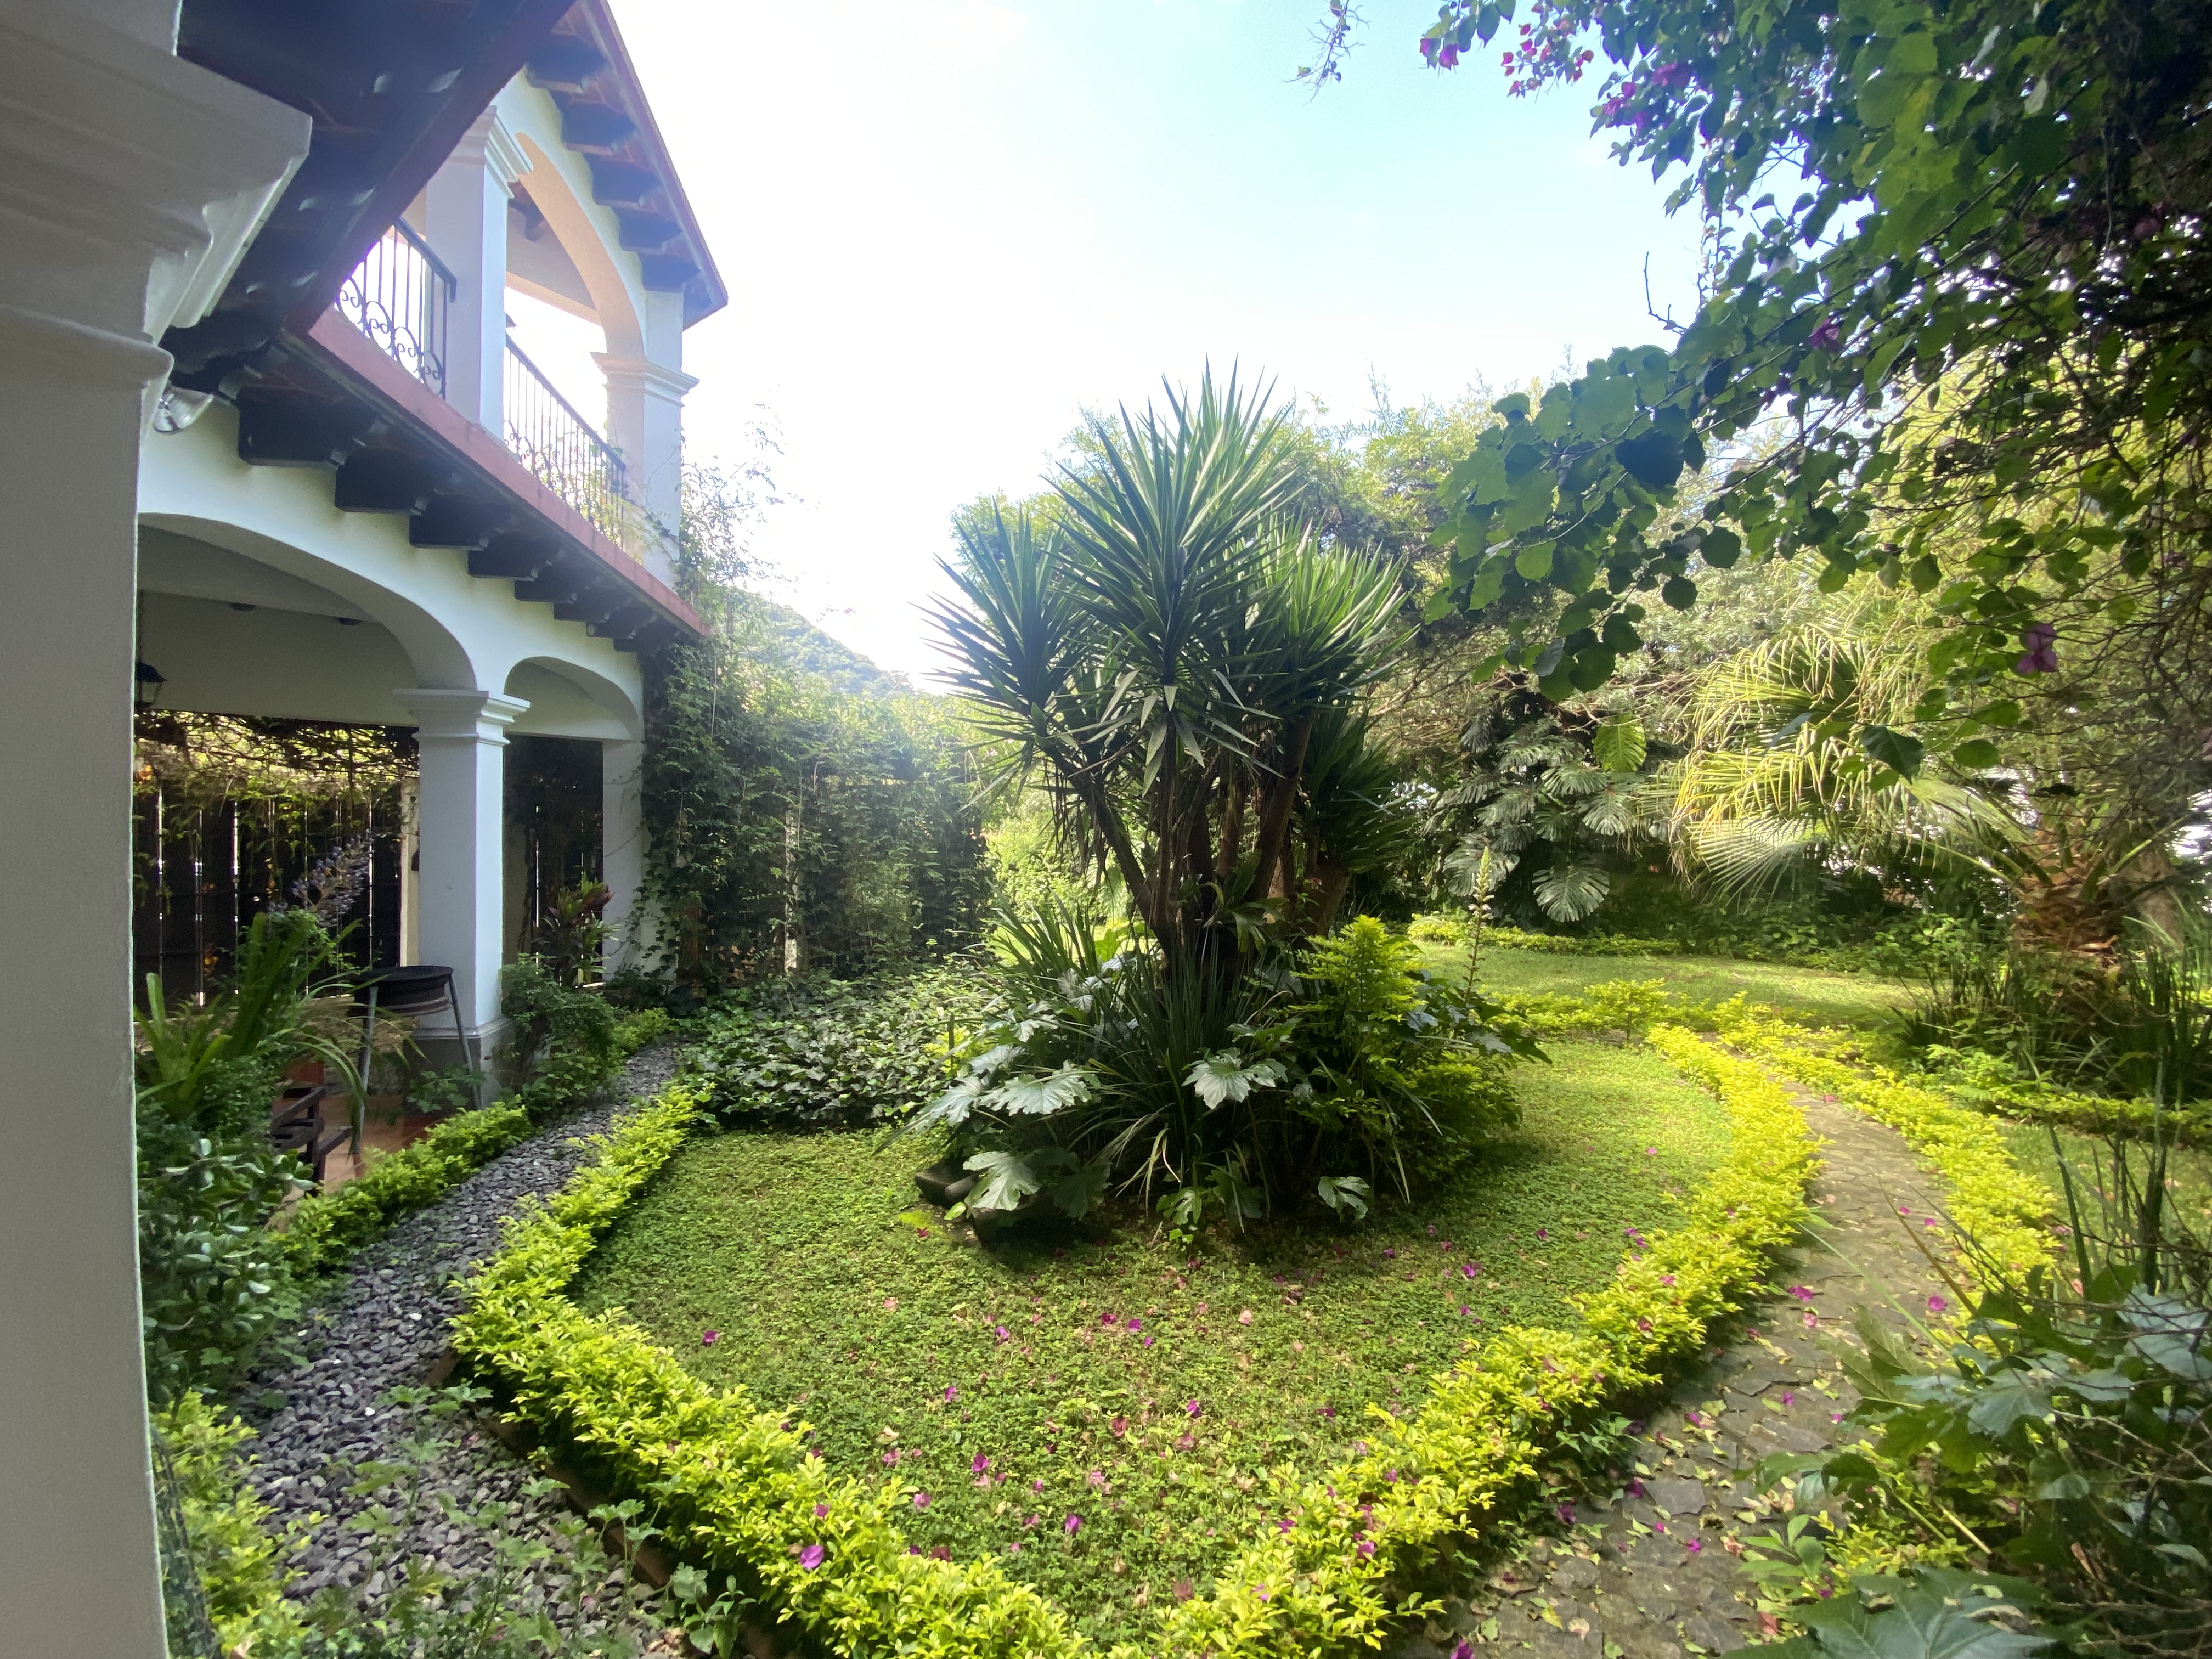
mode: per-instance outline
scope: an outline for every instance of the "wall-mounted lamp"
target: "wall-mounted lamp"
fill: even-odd
[[[136,690],[134,702],[137,710],[143,712],[155,708],[167,678],[149,663],[140,659],[135,665]]]

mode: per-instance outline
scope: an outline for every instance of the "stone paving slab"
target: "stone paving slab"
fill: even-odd
[[[1735,1651],[1762,1630],[1737,1561],[1745,1536],[1778,1528],[1783,1501],[1760,1498],[1754,1474],[1760,1459],[1777,1453],[1822,1451],[1838,1444],[1840,1420],[1857,1400],[1841,1369],[1842,1356],[1862,1346],[1852,1329],[1854,1310],[1865,1305],[1898,1328],[1942,1287],[1918,1243],[1936,1250],[1936,1186],[1896,1133],[1828,1097],[1801,1092],[1794,1097],[1822,1143],[1824,1166],[1812,1186],[1816,1237],[1778,1270],[1785,1293],[1754,1310],[1692,1370],[1635,1435],[1613,1491],[1562,1506],[1562,1534],[1537,1540],[1449,1600],[1443,1619],[1385,1650],[1395,1659],[1461,1659],[1492,1650],[1559,1659],[1669,1659]]]

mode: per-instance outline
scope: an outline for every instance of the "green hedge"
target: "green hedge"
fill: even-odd
[[[283,1234],[295,1269],[306,1276],[327,1273],[402,1216],[436,1200],[499,1154],[519,1144],[561,1112],[580,1106],[612,1080],[623,1060],[664,1033],[670,1021],[663,1012],[653,1010],[627,1016],[617,1024],[611,1059],[604,1062],[583,1056],[556,1055],[535,1080],[490,1107],[455,1115],[435,1126],[416,1142],[374,1161],[362,1176],[331,1193],[311,1194],[299,1205]]]
[[[892,1520],[909,1491],[901,1481],[833,1477],[806,1449],[807,1428],[758,1411],[744,1390],[709,1389],[619,1316],[586,1316],[564,1292],[595,1242],[683,1142],[698,1113],[696,1095],[681,1085],[616,1127],[599,1157],[546,1206],[526,1215],[471,1287],[454,1344],[479,1373],[501,1383],[517,1417],[592,1458],[627,1492],[648,1496],[676,1553],[710,1570],[735,1571],[788,1622],[837,1651],[943,1656],[1070,1656],[1091,1650],[1062,1612],[988,1563],[939,1562],[911,1552]],[[1698,1349],[1711,1324],[1754,1291],[1771,1259],[1802,1227],[1814,1151],[1788,1093],[1752,1063],[1723,1054],[1679,1027],[1658,1026],[1650,1039],[1669,1059],[1718,1093],[1734,1124],[1734,1150],[1685,1206],[1683,1224],[1624,1261],[1611,1287],[1583,1301],[1585,1333],[1512,1328],[1440,1377],[1419,1415],[1402,1420],[1378,1408],[1367,1454],[1312,1482],[1282,1474],[1282,1528],[1249,1545],[1207,1595],[1170,1610],[1144,1652],[1234,1658],[1367,1651],[1396,1623],[1434,1606],[1397,1588],[1456,1540],[1505,1514],[1532,1486],[1539,1462],[1607,1401],[1654,1387],[1664,1364]]]
[[[2056,1241],[2050,1229],[2055,1206],[2051,1194],[2019,1166],[1989,1118],[1875,1065],[1860,1068],[1823,1051],[1818,1036],[1764,1011],[1739,1006],[1727,1010],[1720,1031],[1729,1044],[1767,1060],[1790,1077],[1846,1103],[1899,1133],[1914,1152],[1926,1159],[1950,1190],[1949,1219],[1975,1248],[2016,1282],[2050,1261]]]

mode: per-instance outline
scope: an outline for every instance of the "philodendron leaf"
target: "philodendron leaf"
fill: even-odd
[[[989,1104],[1009,1115],[1048,1115],[1090,1098],[1092,1080],[1087,1069],[1069,1061],[1042,1077],[1017,1077],[1006,1079],[989,1097]]]
[[[1632,713],[1623,713],[1609,717],[1596,728],[1592,739],[1595,756],[1602,768],[1610,772],[1634,772],[1641,766],[1646,755],[1646,737],[1639,720]]]
[[[1338,1177],[1321,1177],[1318,1182],[1318,1195],[1330,1208],[1341,1213],[1349,1211],[1355,1219],[1364,1219],[1368,1212],[1368,1200],[1372,1190],[1363,1178],[1348,1176]]]
[[[1806,1625],[1821,1655],[1837,1659],[2023,1659],[2052,1645],[2053,1637],[2010,1629],[1998,1617],[2021,1621],[2033,1605],[2033,1590],[2018,1581],[1943,1569],[1923,1569],[1910,1579],[1861,1579],[1859,1588],[1891,1597],[1891,1605],[1870,1611],[1857,1594],[1838,1595],[1830,1601],[1791,1607],[1790,1614]]]
[[[987,1079],[978,1077],[963,1078],[930,1105],[915,1115],[906,1127],[906,1133],[918,1133],[940,1124],[953,1127],[965,1122],[990,1091]]]
[[[965,1159],[964,1168],[977,1174],[978,1184],[965,1201],[967,1211],[1013,1211],[1023,1199],[1042,1189],[1043,1176],[1022,1152],[999,1151],[977,1153]]]
[[[1194,1064],[1184,1082],[1196,1092],[1209,1109],[1217,1109],[1227,1102],[1246,1100],[1255,1088],[1270,1086],[1281,1083],[1288,1074],[1280,1062],[1265,1059],[1247,1066],[1237,1050],[1218,1051]]]
[[[1108,1172],[1102,1164],[1083,1164],[1050,1187],[1048,1195],[1056,1206],[1073,1219],[1079,1219],[1103,1199],[1108,1182]]]

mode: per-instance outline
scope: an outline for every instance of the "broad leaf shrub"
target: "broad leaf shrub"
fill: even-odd
[[[706,1105],[726,1121],[808,1127],[858,1124],[896,1113],[941,1091],[948,1078],[950,1049],[993,999],[993,987],[972,969],[949,966],[887,981],[849,983],[823,976],[765,981],[725,994],[693,1023],[684,1056],[685,1074],[707,1086]]]
[[[1367,1651],[1398,1621],[1436,1605],[1401,1586],[1456,1540],[1505,1513],[1534,1477],[1539,1460],[1613,1397],[1651,1388],[1665,1364],[1698,1348],[1711,1322],[1736,1309],[1802,1224],[1814,1152],[1787,1092],[1753,1063],[1723,1054],[1679,1027],[1659,1025],[1650,1042],[1720,1097],[1734,1127],[1730,1155],[1686,1204],[1681,1228],[1646,1236],[1607,1288],[1583,1302],[1584,1333],[1511,1327],[1435,1382],[1429,1401],[1409,1419],[1372,1407],[1376,1427],[1364,1455],[1315,1480],[1282,1471],[1278,1528],[1245,1547],[1208,1595],[1170,1610],[1144,1652],[1234,1658]],[[1073,1655],[1087,1649],[1061,1612],[988,1563],[958,1564],[912,1554],[890,1521],[908,1488],[833,1477],[806,1453],[807,1429],[755,1411],[744,1389],[712,1390],[618,1316],[587,1317],[563,1293],[597,1239],[681,1144],[699,1111],[700,1091],[681,1084],[617,1127],[599,1156],[548,1205],[513,1224],[505,1248],[473,1283],[454,1334],[458,1350],[506,1389],[516,1415],[545,1435],[574,1443],[627,1490],[650,1495],[678,1554],[758,1587],[782,1619],[838,1651],[961,1655]]]
[[[1156,954],[1127,950],[1103,962],[1070,960],[1054,975],[1047,960],[1008,973],[1009,1000],[965,1040],[953,1085],[909,1122],[911,1132],[949,1131],[955,1156],[981,1177],[971,1208],[1003,1211],[1042,1191],[1069,1215],[1081,1217],[1111,1183],[1152,1193],[1178,1230],[1195,1231],[1211,1207],[1237,1224],[1318,1197],[1335,1206],[1387,1184],[1402,1194],[1449,1171],[1518,1121],[1509,1069],[1541,1052],[1503,1009],[1462,983],[1420,969],[1415,947],[1364,915],[1313,942],[1282,969],[1233,977],[1197,960],[1174,965]]]

